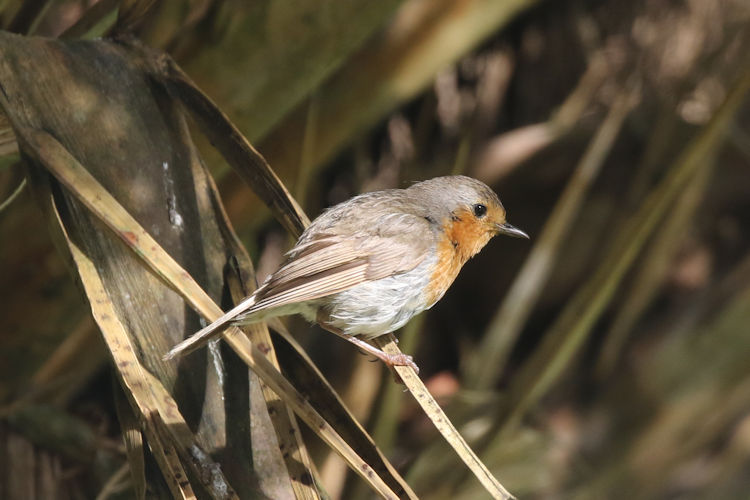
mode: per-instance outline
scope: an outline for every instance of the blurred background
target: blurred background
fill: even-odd
[[[167,51],[253,142],[311,216],[360,192],[396,187],[439,175],[467,174],[489,183],[500,195],[511,223],[529,233],[531,241],[497,238],[467,266],[441,302],[399,332],[401,350],[413,354],[428,387],[501,482],[520,498],[746,498],[750,487],[750,105],[750,4],[744,0],[538,0],[332,0],[276,1],[166,0],[154,3],[135,34],[147,44]],[[67,498],[92,498],[101,493],[113,465],[126,462],[110,395],[112,379],[105,350],[78,289],[56,253],[31,195],[20,186],[23,175],[12,138],[2,136],[0,170],[0,413],[14,431],[3,435],[4,459],[33,450],[45,468],[64,477]],[[327,333],[290,318],[289,327],[417,493],[425,498],[483,498],[483,493],[414,402],[382,367]],[[194,138],[218,184],[231,221],[259,267],[259,278],[275,269],[292,241],[259,201],[198,132]],[[0,24],[7,30],[53,37],[92,38],[104,34],[115,19],[117,2],[69,0],[22,2],[0,1]],[[367,498],[371,494],[311,435],[310,442],[323,482],[332,498]],[[17,417],[20,399],[43,402],[52,416]],[[50,421],[61,422],[59,434],[39,432]],[[126,476],[121,491],[103,493],[128,498]]]

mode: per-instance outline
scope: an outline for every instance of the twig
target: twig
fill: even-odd
[[[4,201],[0,205],[0,214],[11,205],[16,198],[20,195],[27,183],[26,177],[21,182],[9,197]]]

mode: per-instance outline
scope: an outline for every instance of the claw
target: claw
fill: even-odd
[[[386,364],[390,367],[399,366],[408,366],[412,368],[418,375],[419,369],[413,360],[413,357],[402,353],[403,354],[388,354],[386,359],[384,360]]]
[[[399,366],[409,366],[419,375],[419,369],[413,360],[412,356],[409,355],[403,354],[387,354],[383,361],[391,372],[395,382],[404,385],[404,382],[394,367]]]

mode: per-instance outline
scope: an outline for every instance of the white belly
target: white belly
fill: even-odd
[[[404,325],[414,316],[432,305],[425,302],[425,290],[429,282],[435,262],[435,258],[427,258],[414,269],[405,273],[365,283],[331,297],[323,308],[328,314],[327,322],[347,334],[372,338],[394,331]]]

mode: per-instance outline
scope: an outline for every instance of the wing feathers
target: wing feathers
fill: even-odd
[[[365,281],[366,269],[366,261],[349,263],[334,269],[325,271],[312,276],[302,277],[290,282],[283,283],[282,287],[272,289],[267,296],[259,297],[257,304],[241,315],[245,318],[262,310],[313,300],[349,289]]]
[[[317,250],[316,252],[296,257],[286,264],[273,274],[267,284],[268,287],[273,287],[278,284],[295,280],[302,277],[315,275],[319,273],[362,258],[364,256],[361,251],[355,251],[347,244],[340,243],[340,244]]]
[[[367,234],[345,235],[320,234],[305,241],[304,235],[298,245],[289,252],[289,260],[277,271],[252,295],[215,321],[192,336],[173,347],[164,358],[168,359],[195,350],[235,322],[252,322],[254,315],[267,310],[318,299],[350,289],[364,282],[376,280],[411,270],[422,262],[431,242],[410,237],[414,231],[422,230],[427,222],[422,218],[400,213],[392,224],[371,229]]]

